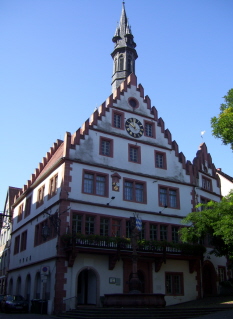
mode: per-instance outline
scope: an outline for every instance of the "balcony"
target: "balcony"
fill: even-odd
[[[85,252],[96,254],[108,254],[112,260],[110,263],[112,264],[114,260],[118,259],[123,256],[129,257],[133,251],[130,238],[120,237],[112,237],[96,235],[70,234],[65,234],[61,236],[61,240],[64,246],[64,249],[72,265],[74,260],[78,253]],[[165,259],[178,259],[195,260],[201,258],[205,250],[205,246],[194,244],[165,242],[165,241],[138,240],[137,245],[137,253],[139,257],[143,257],[152,258],[158,261],[158,265],[167,260]],[[110,268],[111,269],[115,268],[113,264]]]

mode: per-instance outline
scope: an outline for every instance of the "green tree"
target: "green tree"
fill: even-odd
[[[233,89],[230,89],[227,94],[223,98],[225,99],[225,103],[220,104],[220,114],[216,117],[211,118],[212,135],[217,138],[221,139],[224,145],[230,144],[231,146],[232,151],[233,149]]]
[[[188,225],[188,227],[183,227],[180,232],[181,234],[181,239],[183,242],[196,243],[203,239],[208,235],[211,239],[211,243],[213,247],[212,253],[213,253],[217,256],[227,256],[233,260],[233,191],[231,191],[228,196],[222,198],[222,201],[216,202],[211,201],[206,204],[201,204],[197,205],[198,211],[192,212],[186,216],[183,220],[183,224]]]

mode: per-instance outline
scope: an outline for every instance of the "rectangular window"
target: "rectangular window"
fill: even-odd
[[[114,110],[112,114],[113,114],[112,121],[112,126],[119,129],[123,129],[124,127],[124,113],[119,111]]]
[[[163,241],[167,241],[167,226],[161,225],[160,226],[160,240]]]
[[[145,239],[145,223],[142,223],[142,228],[140,232],[139,233],[139,238],[140,240]]]
[[[159,205],[163,207],[175,208],[179,208],[179,191],[180,190],[169,187],[167,187],[159,186]]]
[[[183,281],[183,273],[165,273],[165,287],[166,295],[174,295],[174,296],[178,295],[182,295],[184,294]]]
[[[21,236],[21,244],[20,251],[22,251],[26,250],[27,242],[27,231],[24,231]]]
[[[179,230],[179,227],[173,226],[172,227],[172,242],[177,243],[179,242],[179,232],[178,234]]]
[[[20,236],[19,234],[16,238],[15,236],[14,250],[14,254],[15,254],[19,253],[20,241]]]
[[[105,218],[101,218],[100,221],[100,235],[103,236],[108,236],[109,234],[109,219]]]
[[[212,183],[211,179],[209,179],[205,177],[202,176],[202,188],[203,188],[209,191],[212,191]]]
[[[154,139],[155,135],[155,124],[153,122],[147,121],[145,119],[144,124],[144,135],[148,137],[153,137]]]
[[[124,200],[136,202],[141,203],[146,203],[146,184],[143,182],[141,182],[133,180],[126,180],[125,178],[124,183]]]
[[[85,225],[85,234],[87,235],[94,234],[94,232],[95,218],[92,216],[86,216]]]
[[[120,220],[117,220],[113,219],[112,222],[112,236],[116,237],[120,237]]]
[[[34,242],[34,246],[35,246],[39,245],[40,241],[41,234],[40,233],[40,228],[39,224],[35,226],[35,233]]]
[[[139,146],[129,144],[129,161],[132,162],[137,163],[141,163],[141,150]]]
[[[18,209],[18,215],[17,222],[21,221],[22,220],[23,212],[23,204],[21,204]]]
[[[102,137],[100,137],[100,147],[99,151],[100,155],[111,157],[113,157],[113,140],[111,139],[106,138]]]
[[[126,238],[131,238],[132,231],[131,224],[130,220],[127,220],[126,223]]]
[[[72,232],[78,233],[82,233],[82,215],[74,214],[72,220]]]
[[[200,196],[200,203],[203,204],[207,204],[210,200],[210,199]],[[200,207],[200,209],[201,211],[207,208],[203,207]]]
[[[25,217],[29,216],[31,211],[32,196],[29,196],[26,200],[25,213]]]
[[[150,240],[157,240],[157,225],[155,224],[150,224]]]
[[[226,268],[222,266],[219,266],[218,269],[219,282],[222,283],[220,282],[226,281]]]
[[[83,193],[101,196],[108,196],[108,190],[107,175],[95,172],[84,171],[83,178]]]
[[[58,176],[57,174],[50,179],[49,188],[49,198],[53,196],[57,193],[58,181]]]
[[[44,202],[44,191],[45,187],[44,185],[38,189],[37,198],[37,207],[41,206]]]
[[[155,151],[155,167],[163,169],[167,169],[166,158],[166,154],[165,152],[161,152]]]

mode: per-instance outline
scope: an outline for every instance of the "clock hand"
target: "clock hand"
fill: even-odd
[[[135,125],[133,125],[130,121],[130,125],[135,129]]]

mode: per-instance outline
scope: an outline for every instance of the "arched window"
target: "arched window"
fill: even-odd
[[[118,69],[119,71],[123,71],[124,67],[124,58],[122,54],[119,58],[119,62]]]

